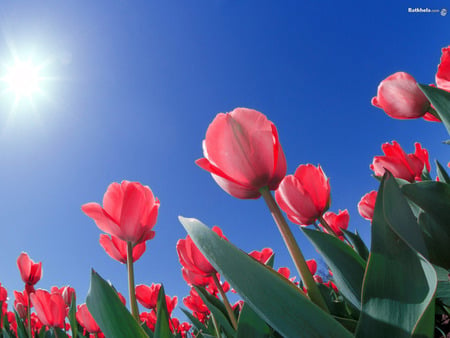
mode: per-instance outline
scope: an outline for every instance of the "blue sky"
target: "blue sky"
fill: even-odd
[[[81,212],[81,205],[90,201],[100,202],[109,183],[126,179],[149,185],[161,203],[155,238],[147,243],[147,251],[135,266],[137,283],[163,282],[169,295],[186,296],[189,290],[182,278],[175,247],[177,240],[186,235],[176,216],[196,217],[209,226],[219,225],[231,242],[246,251],[271,247],[276,251],[275,267],[288,266],[295,273],[285,248],[263,200],[237,200],[221,190],[206,172],[197,167],[194,161],[202,156],[201,144],[209,124],[216,114],[241,106],[259,110],[276,124],[287,159],[289,175],[301,164],[320,164],[330,179],[332,190],[332,212],[348,208],[350,215],[350,229],[356,229],[369,241],[370,224],[359,216],[356,205],[363,194],[378,187],[369,168],[373,156],[381,154],[381,143],[397,140],[409,154],[418,140],[429,150],[431,159],[447,163],[449,150],[441,141],[449,138],[443,126],[421,120],[407,121],[393,120],[369,103],[380,81],[396,71],[409,71],[420,83],[433,83],[442,48],[450,45],[450,15],[408,13],[408,7],[442,8],[446,3],[440,0],[424,3],[419,1],[397,2],[381,1],[369,4],[326,1],[302,4],[298,1],[218,1],[122,1],[20,1],[5,0],[0,9],[0,64],[2,72],[14,53],[22,58],[32,57],[37,63],[48,62],[41,72],[47,77],[42,86],[45,95],[33,98],[33,105],[24,101],[12,112],[12,95],[2,94],[0,102],[0,205],[1,237],[0,281],[10,292],[24,289],[15,261],[21,252],[26,250],[35,261],[43,261],[43,277],[36,287],[46,288],[71,284],[78,291],[78,303],[84,302],[92,266],[126,295],[126,267],[108,257],[98,243],[100,231],[91,220]],[[301,232],[291,226],[307,258],[318,257]]]

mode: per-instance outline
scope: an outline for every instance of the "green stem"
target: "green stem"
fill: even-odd
[[[54,334],[55,338],[58,338],[58,334],[56,328],[57,327],[53,327]]]
[[[335,237],[339,239],[339,237],[338,236],[326,221],[323,217],[324,216],[320,216],[319,219],[320,223],[322,224],[329,234],[334,236]]]
[[[260,192],[264,199],[276,223],[287,248],[304,284],[308,291],[307,295],[312,301],[326,312],[329,313],[328,308],[315,282],[302,253],[285,219],[278,205],[272,195],[268,187],[267,186],[260,189]]]
[[[132,253],[133,249],[133,246],[131,242],[127,242],[127,267],[128,275],[129,295],[129,299],[131,311],[133,316],[139,324],[139,313],[136,300],[135,289],[134,275],[133,262],[133,257]]]
[[[27,328],[28,334],[30,338],[33,338],[31,326],[31,304],[30,295],[28,291],[27,292],[28,303],[27,310]]]
[[[230,318],[232,324],[235,330],[237,330],[237,321],[232,308],[225,293],[219,280],[218,279],[216,274],[213,274],[212,276],[215,284],[218,289],[224,303],[226,309]]]
[[[211,315],[214,327],[215,327],[216,335],[217,338],[221,338],[221,337],[218,324],[213,314],[211,312]]]

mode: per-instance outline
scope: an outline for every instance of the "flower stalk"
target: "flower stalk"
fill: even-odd
[[[272,195],[267,185],[259,190],[265,201],[273,217],[288,250],[300,276],[308,292],[307,295],[312,301],[326,312],[329,313],[329,310],[315,282],[302,253],[285,219],[278,205]]]
[[[135,288],[134,276],[133,259],[132,250],[133,252],[133,245],[131,242],[127,242],[127,270],[128,274],[129,296],[129,300],[130,304],[131,312],[134,318],[139,322],[139,313],[136,299]]]
[[[319,221],[324,228],[326,229],[329,234],[339,239],[339,238],[335,232],[328,223],[323,217],[324,216],[319,216]]]
[[[219,280],[218,279],[216,274],[213,274],[212,276],[215,284],[218,289],[224,303],[224,304],[229,316],[234,329],[237,330],[237,321],[232,308]]]

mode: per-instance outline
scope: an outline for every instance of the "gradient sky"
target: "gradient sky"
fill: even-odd
[[[223,192],[207,173],[196,166],[194,161],[202,156],[201,144],[209,124],[217,114],[240,106],[258,109],[276,124],[291,175],[299,164],[320,164],[330,179],[332,190],[332,210],[349,209],[351,230],[357,229],[366,241],[370,240],[370,224],[359,216],[356,206],[362,195],[378,186],[369,169],[373,156],[381,154],[381,143],[397,140],[408,153],[413,152],[416,140],[429,150],[431,161],[448,162],[449,147],[440,143],[449,137],[442,125],[421,120],[404,121],[392,119],[369,103],[380,81],[396,71],[407,71],[421,83],[433,83],[442,48],[450,44],[450,15],[408,13],[408,7],[439,9],[449,3],[442,0],[363,3],[326,1],[301,3],[297,1],[178,0],[156,1],[42,1],[3,0],[0,9],[0,65],[2,73],[15,55],[45,65],[41,73],[48,78],[42,84],[43,95],[34,97],[32,103],[23,101],[13,110],[13,96],[3,93],[0,97],[0,249],[0,281],[13,299],[12,291],[24,289],[15,261],[22,251],[27,251],[33,260],[43,262],[43,279],[35,286],[46,289],[70,284],[78,291],[78,303],[83,303],[89,286],[90,268],[94,269],[127,295],[126,267],[111,259],[98,244],[100,230],[79,208],[86,202],[100,202],[110,182],[127,179],[148,185],[161,202],[155,238],[147,243],[147,251],[135,265],[136,283],[163,282],[168,295],[187,296],[189,289],[182,278],[175,245],[186,233],[177,219],[178,215],[197,218],[210,226],[219,225],[231,242],[246,251],[271,247],[276,251],[275,267],[288,266],[296,274],[286,250],[263,200],[238,200]],[[292,228],[307,258],[318,258],[317,253],[293,223]]]

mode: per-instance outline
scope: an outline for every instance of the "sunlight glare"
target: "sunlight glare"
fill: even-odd
[[[20,61],[17,60],[13,66],[9,67],[8,71],[4,79],[7,84],[7,90],[13,92],[16,96],[16,98],[31,97],[35,92],[39,91],[40,80],[39,71],[39,67],[34,65],[30,61],[26,62]]]

